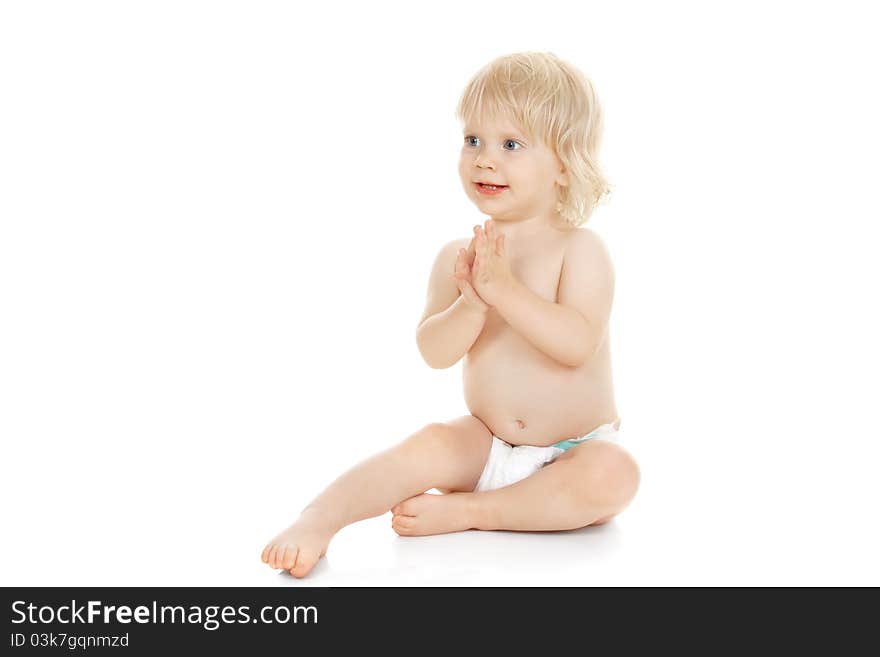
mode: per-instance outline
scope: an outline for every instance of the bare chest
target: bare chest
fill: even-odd
[[[509,260],[511,271],[516,280],[540,297],[554,303],[558,301],[558,289],[563,266],[565,249],[563,243],[557,243],[536,248],[510,253]],[[493,308],[488,321],[503,321]]]

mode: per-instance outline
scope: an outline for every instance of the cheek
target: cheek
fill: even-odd
[[[463,181],[469,181],[472,171],[471,165],[469,159],[463,156],[462,156],[459,161],[458,171],[460,176]]]
[[[553,179],[548,176],[547,170],[539,167],[532,167],[520,177],[526,182],[529,189],[537,192],[552,186]]]

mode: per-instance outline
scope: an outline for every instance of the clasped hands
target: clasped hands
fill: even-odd
[[[494,221],[490,219],[485,222],[485,227],[475,226],[473,238],[467,250],[460,249],[456,259],[454,275],[460,291],[466,302],[471,308],[486,312],[490,306],[495,306],[501,297],[509,291],[515,280],[510,268],[505,245],[505,236],[498,233]]]

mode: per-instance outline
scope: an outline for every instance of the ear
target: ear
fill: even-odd
[[[566,187],[570,185],[570,176],[563,166],[562,168],[561,166],[559,175],[557,177],[556,182],[559,186]]]
[[[555,163],[556,164],[558,173],[555,181],[559,186],[566,187],[571,184],[571,180],[570,175],[565,166],[558,153],[554,151]]]

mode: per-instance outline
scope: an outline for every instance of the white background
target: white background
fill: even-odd
[[[656,3],[508,2],[402,3],[170,2],[20,2],[0,4],[0,405],[3,585],[359,585],[363,584],[878,585],[878,346],[878,102],[876,26],[857,3]],[[422,538],[397,537],[387,515],[344,528],[310,578],[300,581],[267,568],[258,558],[265,543],[340,472],[429,423],[465,415],[460,367],[433,371],[421,359],[414,340],[431,265],[439,247],[485,219],[465,197],[456,171],[461,135],[453,110],[468,77],[493,57],[520,50],[548,50],[580,67],[594,81],[607,116],[602,162],[615,191],[588,224],[605,239],[618,273],[611,342],[623,442],[640,462],[643,484],[633,504],[609,526],[560,533],[469,532]]]

